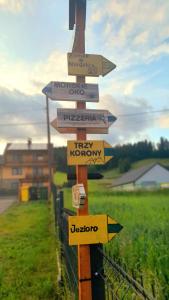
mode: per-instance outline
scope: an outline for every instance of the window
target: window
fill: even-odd
[[[12,168],[12,175],[22,175],[22,168],[16,167],[17,168]]]
[[[43,168],[33,167],[32,172],[33,170],[33,175],[38,176],[43,175]]]
[[[43,161],[44,160],[44,156],[42,154],[35,152],[34,151],[32,155],[33,157],[33,161]]]
[[[13,153],[12,156],[13,161],[17,162],[21,162],[22,160],[22,155],[17,153]]]
[[[18,188],[18,182],[11,182],[11,187],[13,190],[17,190]]]

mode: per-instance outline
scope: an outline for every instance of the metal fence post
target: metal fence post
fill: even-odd
[[[55,221],[55,226],[56,228],[57,220],[57,205],[56,201],[57,195],[57,187],[53,184],[52,183],[52,188],[53,202],[54,213]]]
[[[59,194],[58,209],[58,218],[59,234],[59,238],[61,242],[62,245],[63,242],[63,232],[62,234],[63,226],[63,216],[64,200],[64,196],[63,191],[60,191]]]
[[[92,284],[92,299],[95,300],[105,300],[105,288],[104,275],[103,256],[99,250],[99,247],[102,251],[103,249],[103,245],[101,244],[93,244],[95,245],[90,245],[91,264],[91,268]]]

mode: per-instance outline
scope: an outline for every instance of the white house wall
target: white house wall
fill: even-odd
[[[113,187],[113,190],[120,191],[124,191],[122,190],[127,191],[132,191],[136,188],[135,187],[133,183],[128,183],[130,184],[126,184],[118,186]]]
[[[169,171],[159,165],[156,165],[145,174],[141,177],[135,182],[136,184],[140,185],[146,182],[156,182],[158,184],[164,183],[168,183],[169,181]]]

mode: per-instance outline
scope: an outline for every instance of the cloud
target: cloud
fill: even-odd
[[[165,129],[169,128],[169,116],[161,116],[157,123],[157,124],[160,128]]]
[[[99,31],[98,44],[105,49],[119,66],[126,67],[136,64],[146,63],[166,53],[168,54],[168,47],[162,42],[169,37],[169,25],[168,21],[169,9],[169,1],[163,0],[159,1],[155,0],[126,0],[124,1],[112,0],[105,1],[100,14],[98,8],[98,2],[92,5],[95,17],[93,18],[91,13],[91,20],[92,28],[95,32]]]
[[[0,119],[1,117],[0,126],[1,136],[0,138],[1,142],[14,140],[25,141],[29,137],[39,141],[46,139],[46,104],[45,97],[38,95],[26,95],[16,90],[12,91],[8,90],[9,89],[0,88],[0,100],[1,106]],[[50,119],[52,120],[56,115],[56,107],[60,107],[60,105],[52,102],[50,102],[50,108],[51,114]]]
[[[1,86],[5,87],[11,90],[15,89],[19,90],[24,93],[34,95],[32,94],[41,93],[42,88],[46,85],[51,81],[56,80],[65,80],[67,77],[67,67],[66,62],[67,64],[66,54],[61,53],[55,49],[49,56],[46,60],[42,61],[38,61],[34,63],[30,64],[22,60],[15,61],[15,62],[11,61],[9,57],[3,53],[4,54],[0,54],[1,70],[0,74],[0,78]]]
[[[133,41],[133,44],[137,45],[141,45],[146,43],[148,40],[149,36],[149,32],[146,30],[142,32],[137,35],[136,36]]]
[[[24,5],[24,1],[22,0],[0,0],[0,10],[3,9],[3,10],[7,10],[13,13],[17,13],[21,11],[22,10]]]
[[[17,90],[9,90],[9,89],[0,87],[0,127],[1,136],[0,137],[0,153],[2,153],[6,143],[11,142],[26,142],[28,137],[32,138],[32,142],[47,142],[47,136],[46,113],[46,100],[44,96],[39,94],[29,95],[23,93]],[[51,131],[51,142],[58,146],[66,145],[66,140],[70,139],[70,135],[64,135],[59,133],[52,127],[50,127]],[[62,107],[62,103],[57,102],[49,100],[50,122],[56,118],[57,107]],[[67,104],[66,107],[72,106]]]
[[[126,86],[124,90],[124,95],[127,96],[131,95],[133,92],[135,87],[141,83],[141,80],[133,80],[129,81],[126,85]]]
[[[152,60],[154,58],[158,57],[163,54],[165,54],[169,55],[169,45],[168,43],[164,43],[162,44],[157,47],[153,49],[152,50],[147,57],[148,57]]]
[[[122,99],[118,98],[115,98],[110,95],[103,95],[101,103],[97,104],[97,108],[102,109],[108,109],[113,115],[117,117],[117,121],[109,128],[109,134],[105,136],[104,134],[97,139],[105,139],[112,144],[122,143],[126,143],[139,140],[140,139],[144,139],[148,138],[148,129],[153,128],[155,123],[155,119],[150,118],[149,114],[139,114],[142,112],[147,112],[152,110],[152,108],[145,99],[138,98],[128,97]]]
[[[47,138],[46,129],[46,112],[45,108],[46,104],[44,97],[39,95],[26,95],[16,90],[12,91],[0,87],[0,95],[1,111],[0,115],[1,119],[0,123],[1,137],[1,143],[14,141],[21,142],[25,142],[29,136],[35,141],[40,142],[46,142]],[[109,109],[109,111],[119,119],[110,127],[108,136],[106,134],[106,140],[114,144],[127,142],[135,140],[139,140],[139,138],[146,138],[148,129],[153,127],[155,123],[149,116],[148,114],[141,114],[139,112],[148,111],[152,108],[147,103],[145,99],[133,99],[131,96],[124,99],[114,98],[109,95],[103,95],[101,103],[95,104],[97,109]],[[59,134],[58,132],[51,127],[52,141],[59,146],[65,144],[67,139],[72,139],[72,135]],[[50,120],[52,121],[56,116],[56,108],[61,106],[59,102],[50,101]],[[97,138],[105,139],[105,135],[101,136],[97,135]],[[95,134],[93,138],[96,138]],[[135,114],[134,116],[130,114]]]

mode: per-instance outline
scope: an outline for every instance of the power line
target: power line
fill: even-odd
[[[116,116],[118,117],[123,117],[134,116],[147,114],[158,113],[162,113],[169,112],[169,109],[167,108],[168,109],[158,110],[147,111],[135,113],[124,114],[120,114]]]
[[[1,122],[0,127],[17,126],[23,126],[40,125],[45,125],[46,123],[47,122],[40,121],[38,122],[33,122],[17,123],[2,123]],[[169,109],[164,109],[166,110],[161,110],[149,111],[137,113],[125,114],[117,115],[117,117],[121,118],[125,117],[129,117],[141,115],[156,113],[168,113],[169,111]],[[160,116],[156,117],[155,118],[157,118]],[[153,119],[154,117],[152,118],[150,119]],[[138,122],[140,122],[139,120]]]
[[[15,114],[16,116],[16,113],[31,111],[45,111],[46,109],[47,108],[42,108],[38,109],[40,108],[35,109],[32,108],[28,109],[14,111],[9,111],[0,113],[0,115],[1,115]]]
[[[6,124],[8,123],[4,124],[6,123],[0,124],[1,127],[16,126],[30,126],[39,124],[43,125],[47,123],[43,122],[33,122],[31,123],[10,123]]]

